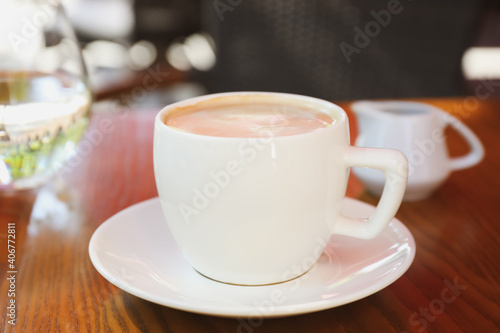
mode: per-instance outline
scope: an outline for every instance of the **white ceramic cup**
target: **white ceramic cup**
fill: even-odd
[[[365,239],[373,238],[390,222],[399,207],[405,190],[408,168],[406,157],[398,151],[386,149],[361,148],[350,146],[347,114],[338,106],[323,100],[291,94],[250,92],[233,92],[197,97],[169,105],[160,111],[155,120],[154,139],[154,168],[157,187],[166,221],[176,241],[196,270],[207,277],[222,282],[241,285],[260,285],[277,283],[293,279],[307,272],[318,259],[332,233]],[[325,112],[335,120],[332,126],[307,133],[281,137],[235,138],[206,136],[179,131],[164,124],[165,117],[174,110],[207,104],[220,105],[227,103],[259,103],[263,102],[278,110],[282,105],[303,106]],[[355,166],[374,168],[384,171],[387,177],[384,192],[373,216],[352,218],[340,215],[340,204],[345,195],[349,172],[349,168]]]

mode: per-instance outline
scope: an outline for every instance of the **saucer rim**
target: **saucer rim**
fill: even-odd
[[[98,251],[95,243],[97,238],[105,229],[112,228],[123,216],[128,214],[130,210],[144,209],[148,206],[160,205],[160,197],[154,197],[127,207],[108,218],[94,231],[89,243],[89,257],[96,270],[109,282],[123,291],[152,303],[184,311],[205,315],[230,318],[276,318],[311,313],[329,309],[348,304],[367,297],[386,288],[400,278],[409,268],[413,262],[416,252],[415,240],[409,229],[398,218],[393,218],[384,230],[390,227],[395,234],[395,228],[401,229],[397,235],[404,235],[409,246],[409,251],[401,261],[401,265],[391,277],[352,293],[331,299],[326,299],[322,301],[315,300],[292,304],[276,305],[272,314],[255,314],[248,310],[248,306],[244,307],[237,307],[229,305],[219,305],[215,308],[209,308],[204,302],[188,304],[145,292],[135,286],[113,276],[112,272],[108,271],[98,257]],[[361,201],[354,198],[346,197],[342,201],[350,201],[354,204],[367,206],[374,210],[373,205]],[[270,286],[249,286],[227,285],[236,288],[266,288]],[[286,285],[289,281],[273,285],[271,286]],[[191,267],[193,273],[198,274],[195,269]]]

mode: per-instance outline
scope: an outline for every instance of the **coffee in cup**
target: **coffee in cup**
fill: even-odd
[[[301,134],[331,126],[335,122],[328,114],[317,111],[313,108],[308,108],[300,105],[277,105],[265,102],[248,104],[237,102],[222,105],[201,103],[195,107],[175,110],[167,115],[165,122],[167,126],[190,133],[210,136],[246,138],[268,136],[274,137]]]

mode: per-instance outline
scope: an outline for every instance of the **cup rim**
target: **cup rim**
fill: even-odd
[[[380,116],[385,117],[414,118],[427,118],[435,112],[445,112],[433,105],[427,103],[414,101],[384,100],[362,100],[351,103],[350,107],[355,112],[361,112],[361,110],[368,110],[369,112],[376,113]]]
[[[273,96],[279,99],[300,101],[305,103],[312,108],[318,108],[320,112],[325,112],[335,120],[329,127],[323,128],[326,130],[336,128],[347,121],[347,115],[344,109],[337,105],[329,101],[319,98],[296,94],[273,92],[251,91],[236,91],[234,92],[228,92],[209,94],[199,96],[187,99],[170,104],[162,108],[157,114],[155,118],[155,124],[165,130],[174,132],[181,135],[202,137],[206,139],[210,138],[217,139],[231,140],[252,139],[260,139],[252,137],[230,137],[212,136],[176,130],[165,124],[164,119],[167,113],[172,110],[183,107],[192,106],[205,101],[218,98],[255,95],[256,96]],[[288,138],[311,134],[318,131],[311,131],[304,133],[273,137],[273,139],[284,138]]]

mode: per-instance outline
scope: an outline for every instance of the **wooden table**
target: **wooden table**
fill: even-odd
[[[397,216],[413,233],[417,247],[415,260],[407,272],[392,285],[364,299],[339,307],[310,314],[259,321],[249,321],[195,314],[157,305],[128,294],[105,280],[92,266],[88,253],[89,240],[96,228],[109,217],[126,207],[157,195],[153,174],[152,155],[153,121],[155,113],[151,111],[95,114],[91,126],[77,156],[51,185],[36,192],[3,194],[0,204],[0,330],[22,332],[198,332],[426,332],[500,332],[500,171],[500,101],[478,97],[462,99],[442,99],[425,101],[449,110],[460,118],[478,134],[486,148],[486,156],[481,165],[453,173],[446,183],[430,198],[422,201],[403,203]],[[15,281],[10,280],[7,246],[8,223],[15,223]],[[366,193],[360,182],[353,178],[349,183],[348,195],[376,205],[377,199]],[[453,155],[466,151],[460,138],[454,133],[449,133],[450,150]],[[12,299],[16,303],[16,326],[9,324],[9,305]],[[339,103],[347,108],[348,103]]]

